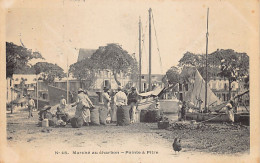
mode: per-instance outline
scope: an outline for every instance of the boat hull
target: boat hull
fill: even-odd
[[[227,114],[224,113],[220,114],[215,114],[199,113],[186,113],[186,119],[189,120],[195,120],[199,122],[201,121],[216,122],[231,122]],[[250,117],[248,113],[243,113],[245,114],[234,114],[235,122],[241,122],[241,124],[248,125],[249,125]]]

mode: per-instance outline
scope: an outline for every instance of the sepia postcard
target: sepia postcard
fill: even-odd
[[[0,35],[1,76],[0,131],[0,163],[41,162],[110,162],[116,163],[193,162],[260,162],[259,119],[260,68],[259,43],[259,0],[126,0],[0,0],[0,18],[1,22]]]

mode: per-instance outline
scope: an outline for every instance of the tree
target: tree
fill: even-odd
[[[208,74],[208,79],[213,78],[218,76],[223,77],[228,79],[229,83],[229,88],[228,86],[229,94],[229,100],[231,96],[231,89],[232,91],[231,83],[241,78],[246,78],[249,74],[249,56],[245,53],[238,53],[231,49],[219,50],[219,49],[214,52],[208,55],[208,64],[207,68]],[[188,52],[184,54],[184,55],[179,61],[179,66],[194,67],[198,70],[204,79],[205,80],[206,73],[205,72],[205,54],[195,54]],[[249,76],[247,79],[248,79],[249,82]]]
[[[42,55],[38,52],[32,52],[32,50],[26,48],[21,46],[16,45],[13,43],[6,42],[6,77],[12,77],[15,71],[19,71],[24,69],[25,67],[29,68],[31,66],[27,63],[32,59],[35,58],[35,59],[39,58],[43,59]]]
[[[71,65],[70,66],[69,72],[73,74],[73,78],[74,77],[80,80],[80,87],[83,88],[87,89],[91,87],[95,82],[96,78],[96,74],[98,71],[97,66],[91,59],[87,58],[83,60],[75,63]]]
[[[50,84],[54,82],[55,78],[59,78],[60,79],[65,76],[64,70],[56,64],[54,64],[46,62],[39,62],[37,63],[33,66],[35,70],[37,75],[41,74],[40,75],[41,77],[45,83]]]
[[[180,75],[179,70],[177,67],[173,66],[166,72],[166,76],[168,80],[168,83],[171,84],[175,85],[175,84],[179,83],[180,79]]]
[[[101,47],[91,56],[91,60],[99,67],[97,68],[102,70],[106,69],[111,70],[113,74],[115,80],[118,85],[121,85],[120,81],[116,78],[119,73],[123,73],[129,75],[133,78],[137,76],[138,68],[136,59],[133,57],[125,50],[119,45],[117,44],[108,44],[108,45],[104,47]]]
[[[232,89],[231,84],[233,81],[237,81],[240,78],[246,78],[249,74],[249,56],[245,53],[238,53],[231,49],[223,50],[222,49],[217,51],[213,53],[217,53],[219,57],[219,59],[221,63],[221,66],[219,75],[223,77],[228,79],[229,84],[228,88],[229,92],[228,99],[232,98],[231,97],[231,91]]]

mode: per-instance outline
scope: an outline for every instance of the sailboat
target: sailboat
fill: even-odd
[[[157,87],[153,89],[152,90],[151,77],[151,60],[152,56],[151,51],[151,20],[152,10],[151,8],[148,10],[149,14],[149,72],[148,81],[149,83],[148,92],[141,93],[138,95],[142,98],[138,103],[138,110],[147,109],[153,105],[158,101],[157,96],[162,92],[164,88]],[[141,35],[141,20],[139,17],[139,92],[142,92],[142,82],[141,84],[142,76],[142,72],[141,68],[142,68],[141,64],[142,60],[142,52],[141,48],[142,44]]]
[[[216,122],[229,122],[230,120],[229,116],[225,113],[219,113],[218,111],[225,107],[228,102],[221,102],[218,98],[212,91],[209,87],[207,82],[208,78],[207,73],[207,69],[208,41],[208,20],[209,8],[207,11],[207,23],[206,44],[206,81],[204,81],[204,80],[196,68],[194,68],[194,72],[191,76],[193,82],[191,85],[192,88],[188,91],[187,95],[184,100],[187,101],[191,108],[198,109],[195,112],[193,111],[186,113],[186,119],[191,120],[201,121]],[[242,113],[236,113],[234,116],[235,122],[244,122],[245,124],[249,124],[249,115],[247,112],[246,114]],[[199,110],[205,110],[206,112],[207,113],[202,113],[198,111]],[[200,109],[203,107],[204,105],[204,109]]]

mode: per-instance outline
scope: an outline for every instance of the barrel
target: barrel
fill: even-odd
[[[117,108],[117,125],[122,126],[129,125],[130,123],[130,119],[129,110],[130,110],[129,106],[121,106]]]
[[[99,107],[94,107],[96,108],[90,109],[90,120],[92,125],[100,125],[99,112]]]
[[[146,115],[148,111],[149,110],[144,109],[142,111],[141,109],[140,116],[140,122],[146,122]]]

